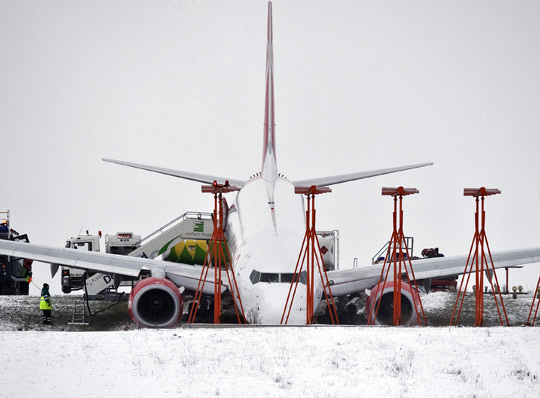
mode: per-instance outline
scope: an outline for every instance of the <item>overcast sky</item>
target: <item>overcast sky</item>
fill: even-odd
[[[371,258],[391,235],[392,200],[381,196],[382,186],[415,186],[421,193],[405,199],[405,234],[414,236],[416,253],[425,247],[438,247],[447,255],[467,254],[473,234],[474,199],[462,197],[464,187],[500,188],[503,194],[486,199],[488,237],[492,251],[540,246],[540,3],[536,1],[357,1],[277,0],[273,2],[277,155],[279,171],[293,180],[432,161],[432,167],[335,186],[332,193],[317,198],[318,229],[338,229],[341,234],[341,268],[350,268],[356,256],[360,265],[370,265]],[[212,211],[211,196],[200,194],[200,184],[102,162],[102,156],[244,180],[261,169],[267,6],[265,0],[189,1],[14,1],[0,0],[0,128],[3,162],[0,166],[2,192],[1,209],[11,209],[13,227],[37,243],[63,247],[64,240],[82,230],[110,232],[129,231],[146,235],[185,211]],[[534,287],[540,271],[540,266],[511,274],[511,283]],[[48,266],[35,264],[35,280],[39,285],[48,279]],[[52,283],[54,292],[61,291],[58,277]]]

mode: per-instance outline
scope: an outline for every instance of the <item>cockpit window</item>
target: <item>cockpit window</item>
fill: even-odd
[[[275,273],[261,273],[260,282],[279,282],[279,274]]]
[[[293,282],[293,277],[294,279],[295,274],[291,273],[262,273],[258,271],[253,270],[250,275],[250,281],[254,284],[261,282],[272,283],[289,283]],[[306,285],[306,271],[303,271],[300,275],[300,283]]]
[[[259,282],[260,278],[260,272],[253,270],[250,275],[250,279],[253,285]]]
[[[281,282],[285,283],[289,283],[293,281],[293,273],[289,273],[291,274],[281,274]]]

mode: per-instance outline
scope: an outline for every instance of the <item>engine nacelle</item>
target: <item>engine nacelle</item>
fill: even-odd
[[[175,284],[167,279],[151,277],[140,280],[134,287],[130,295],[128,306],[130,315],[135,322],[144,327],[161,328],[173,327],[177,324],[182,314],[183,308],[183,300],[178,288]]]
[[[372,289],[371,293],[367,299],[365,309],[365,315],[369,323],[374,323],[380,325],[393,325],[393,303],[394,281],[387,281],[383,287],[383,283],[379,283]],[[401,287],[401,313],[402,325],[411,325],[417,323],[417,313],[421,313],[420,300],[418,292],[407,283],[402,282]],[[373,321],[377,307],[380,300],[380,304],[375,322]],[[417,307],[416,312],[414,306],[416,302]]]

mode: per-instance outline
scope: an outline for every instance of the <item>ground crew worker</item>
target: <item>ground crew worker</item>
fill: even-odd
[[[40,308],[43,312],[43,324],[47,324],[47,325],[51,324],[51,313],[52,307],[51,300],[49,292],[49,285],[46,283],[44,283],[43,286],[41,293],[40,304]]]
[[[23,267],[25,268],[26,272],[25,271],[26,275],[25,280],[29,285],[32,281],[32,266],[33,260],[28,259],[24,259],[23,262]]]

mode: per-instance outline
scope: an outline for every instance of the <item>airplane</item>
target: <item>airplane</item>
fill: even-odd
[[[203,174],[110,159],[104,161],[207,184],[227,182],[240,188],[227,214],[225,230],[239,294],[249,322],[265,324],[280,324],[287,296],[306,227],[303,196],[295,194],[295,187],[325,187],[357,180],[432,165],[427,163],[295,181],[290,181],[278,172],[275,134],[272,2],[268,1],[265,108],[261,170],[246,180]],[[53,275],[59,265],[138,278],[143,273],[150,275],[137,282],[130,294],[129,305],[131,318],[141,326],[162,328],[176,326],[183,312],[182,290],[196,291],[201,272],[201,266],[62,248],[56,248],[26,243],[0,241],[0,254],[8,255],[50,263]],[[392,311],[391,302],[382,299],[387,295],[393,295],[393,285],[384,285],[379,281],[382,264],[348,270],[329,271],[328,276],[333,296],[338,297],[358,293],[368,289],[371,293],[367,300],[366,311],[372,314],[378,302],[382,300],[375,323],[384,323]],[[427,259],[413,263],[416,280],[462,275],[468,256]],[[515,267],[524,264],[540,262],[540,248],[492,253],[495,268]],[[300,281],[287,324],[306,324],[306,285]],[[402,324],[416,323],[415,298],[419,292],[405,282],[402,288]],[[315,286],[314,309],[322,301],[323,285],[321,281]],[[202,293],[214,295],[213,277],[210,272]],[[220,292],[226,291],[228,287],[224,282]]]

